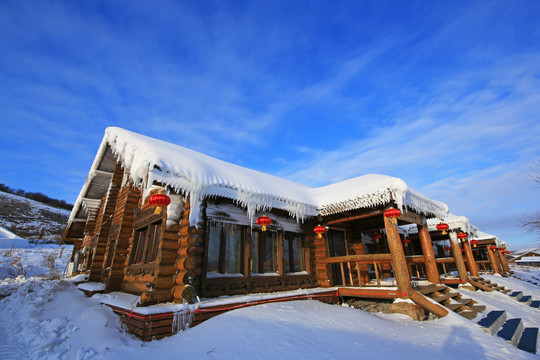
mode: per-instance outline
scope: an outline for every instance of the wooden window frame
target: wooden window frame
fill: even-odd
[[[264,272],[264,263],[267,233],[263,232],[259,229],[253,229],[249,226],[208,219],[206,223],[205,249],[204,272],[206,278],[208,278],[210,261],[209,257],[210,249],[210,228],[213,223],[217,223],[237,225],[241,234],[240,265],[240,273],[244,276],[248,277],[276,273],[276,276],[293,276],[297,273],[310,273],[310,254],[309,247],[307,243],[308,235],[303,232],[286,231],[281,229],[270,229],[266,231],[275,232],[277,236],[274,262],[273,267],[276,271]],[[290,262],[288,269],[285,269],[284,252],[285,243],[294,248],[291,241],[285,241],[286,234],[291,237],[298,236],[301,240],[301,245],[297,252],[299,256],[303,256],[303,268],[298,271],[294,271],[294,263],[296,256],[293,251],[289,251],[289,262],[292,256],[292,266]],[[226,239],[226,235],[222,228],[219,235],[219,245],[217,263],[217,272],[214,264],[212,272],[227,277],[226,268],[227,246]],[[252,233],[259,232],[259,244],[254,245]],[[253,256],[258,256],[258,268],[254,269]],[[257,254],[252,254],[252,250],[255,245],[257,249]],[[264,235],[265,242],[260,237]]]
[[[132,249],[130,259],[130,265],[142,265],[156,262],[159,245],[161,239],[163,222],[160,218],[160,220],[147,224],[134,230]]]
[[[233,274],[226,272],[227,258],[227,235],[225,230],[225,226],[220,228],[219,237],[219,243],[217,263],[217,274],[226,275]],[[239,227],[240,239],[240,249],[239,253],[241,257],[240,258],[240,273],[245,276],[247,275],[245,272],[246,267],[245,265],[247,260],[245,256],[246,238],[245,230],[245,226],[231,224]],[[208,221],[207,223],[206,250],[206,273],[208,273],[208,264],[209,260],[208,257],[210,242],[210,228],[212,224],[217,222]],[[224,224],[229,224],[224,222],[218,222]]]
[[[292,274],[307,271],[306,254],[306,238],[305,234],[301,233],[297,233],[288,231],[283,231],[283,247],[288,249],[288,255],[289,259],[288,268],[285,268],[285,262],[283,268],[283,275],[288,274]],[[296,254],[303,258],[301,269],[295,272]],[[297,236],[300,243],[298,247],[298,250],[295,254],[294,247],[294,237]],[[281,258],[285,259],[285,251],[283,251]]]

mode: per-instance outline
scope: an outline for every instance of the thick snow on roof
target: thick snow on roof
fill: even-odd
[[[437,231],[436,227],[441,221],[449,225],[449,230],[460,230],[467,233],[471,236],[476,236],[477,232],[479,232],[478,228],[472,225],[467,217],[463,216],[458,216],[453,214],[449,214],[441,220],[440,218],[432,218],[427,220],[429,231]],[[418,231],[417,226],[410,226],[406,225],[401,227],[408,233],[417,233]]]
[[[107,145],[111,147],[113,152],[127,169],[132,180],[146,188],[154,183],[162,183],[182,194],[189,195],[191,208],[190,223],[195,224],[199,218],[199,207],[202,199],[206,197],[219,196],[235,200],[238,204],[247,208],[248,215],[252,217],[258,211],[274,208],[284,209],[300,221],[309,216],[315,216],[321,213],[325,215],[365,207],[371,207],[388,203],[393,199],[401,209],[410,208],[420,213],[445,217],[448,211],[446,204],[432,200],[409,188],[405,182],[397,178],[381,175],[367,175],[315,189],[295,182],[222,161],[186,148],[115,127],[108,127],[100,149],[92,168],[97,167]],[[77,203],[85,196],[83,187]]]
[[[443,222],[449,225],[449,230],[460,230],[474,237],[479,229],[472,225],[467,217],[455,215],[450,213],[444,218]],[[428,225],[430,230],[436,230],[436,225],[440,223],[441,219],[433,218],[428,220]]]

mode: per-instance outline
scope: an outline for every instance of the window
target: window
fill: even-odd
[[[269,230],[265,232],[258,230],[252,232],[251,240],[251,245],[252,273],[277,273],[277,242],[278,236],[277,231],[273,231]]]
[[[157,256],[157,252],[161,231],[161,221],[160,221],[142,228],[135,231],[134,236],[133,245],[130,264],[147,264],[145,263],[155,262]]]
[[[209,225],[208,248],[208,256],[207,273],[222,274],[240,274],[242,267],[242,241],[244,228],[238,225],[215,222],[211,222]]]
[[[305,259],[304,236],[295,233],[289,232],[284,232],[284,269],[285,273],[289,273],[300,272],[305,270]]]

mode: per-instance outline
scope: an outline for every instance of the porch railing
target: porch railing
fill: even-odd
[[[375,254],[353,255],[326,258],[322,263],[327,264],[339,264],[341,270],[342,286],[362,286],[365,284],[362,280],[361,270],[361,266],[373,265],[376,279],[377,287],[381,287],[381,276],[382,270],[381,265],[390,265],[390,271],[392,269],[391,253],[385,254]],[[354,267],[356,269],[357,281],[354,281],[353,272]],[[346,276],[345,268],[348,270],[348,276]],[[362,270],[366,271],[367,269]]]

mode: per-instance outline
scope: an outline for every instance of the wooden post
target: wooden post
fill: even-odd
[[[463,245],[464,251],[465,256],[467,260],[468,269],[471,275],[475,277],[479,277],[478,268],[477,270],[476,261],[475,263],[470,243],[466,240]]]
[[[497,258],[494,253],[492,249],[491,251],[490,245],[486,245],[486,249],[489,257],[493,272],[496,273],[501,274],[500,269],[499,263]]]
[[[410,276],[407,268],[407,264],[405,256],[398,231],[397,226],[391,223],[387,217],[383,216],[387,237],[388,246],[391,254],[395,280],[399,291],[406,293],[408,297],[413,291],[410,281]]]
[[[433,283],[438,284],[440,283],[440,277],[435,259],[435,256],[429,233],[429,231],[425,217],[422,217],[422,224],[417,226],[421,245],[424,258],[424,262],[428,280]]]
[[[373,262],[374,266],[375,273],[376,279],[377,287],[380,287],[380,280],[378,266],[376,262],[376,261]]]
[[[284,264],[284,235],[283,231],[279,231],[278,234],[278,245],[277,254],[278,264],[277,262],[278,273],[280,276],[284,276],[287,271],[286,270]]]
[[[502,270],[508,274],[510,273],[510,271],[506,257],[502,251],[502,250],[497,249],[497,251],[500,261],[502,269]]]
[[[450,231],[449,234],[453,256],[454,258],[458,273],[458,275],[462,283],[468,282],[468,277],[466,268],[463,259],[461,252],[457,235],[455,231]]]
[[[314,235],[312,235],[313,242],[315,247],[314,262],[315,260],[315,274],[318,286],[323,287],[330,287],[330,266],[323,262],[325,260],[329,257],[328,253],[327,240],[327,233],[326,233],[320,238]]]

